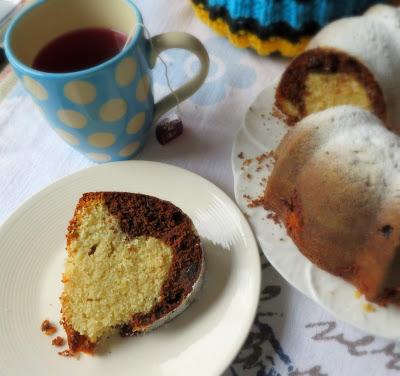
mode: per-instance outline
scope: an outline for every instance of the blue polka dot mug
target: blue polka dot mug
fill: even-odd
[[[145,144],[152,124],[177,103],[172,92],[155,105],[152,89],[152,79],[151,70],[154,66],[159,53],[170,48],[180,48],[188,50],[196,55],[201,63],[201,68],[195,77],[174,92],[181,102],[195,93],[204,81],[208,73],[209,61],[208,55],[204,47],[195,37],[185,33],[167,33],[156,36],[149,40],[145,37],[142,16],[131,0],[40,0],[28,7],[14,19],[6,34],[5,43],[7,57],[17,75],[40,108],[57,134],[73,147],[95,162],[104,162],[130,159],[136,155]],[[40,51],[54,39],[72,31],[94,27],[98,27],[121,31],[127,35],[132,35],[124,49],[107,61],[88,69],[66,73],[53,73],[43,72],[32,68],[33,62]]]

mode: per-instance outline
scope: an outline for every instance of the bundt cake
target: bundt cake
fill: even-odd
[[[276,105],[286,117],[290,125],[310,114],[332,107],[345,104],[358,106],[372,112],[384,122],[387,127],[399,133],[400,129],[400,86],[398,82],[400,75],[400,8],[384,5],[375,5],[364,16],[341,19],[330,24],[320,31],[311,41],[306,51],[293,60],[284,73],[277,88],[276,97]]]
[[[62,323],[66,332],[70,351],[93,353],[99,341],[117,329],[122,336],[128,336],[155,328],[179,313],[187,306],[199,288],[204,269],[204,259],[199,237],[190,218],[172,203],[141,194],[109,192],[85,193],[78,204],[67,231],[67,258],[63,277],[64,289],[61,297],[62,313]]]
[[[329,273],[343,278],[357,287],[368,300],[383,305],[390,303],[400,304],[400,138],[385,128],[380,120],[368,111],[351,106],[340,106],[307,116],[289,130],[275,152],[276,162],[266,187],[263,201],[265,209],[273,211],[285,226],[288,233],[301,252],[312,262]]]

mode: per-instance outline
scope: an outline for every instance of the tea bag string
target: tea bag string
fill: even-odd
[[[146,26],[142,23],[138,23],[134,26],[138,25],[142,27],[144,31],[145,36],[149,42],[151,48],[161,62],[164,68],[164,76],[166,79],[167,85],[170,92],[173,96],[175,98],[176,102],[177,113],[179,117],[181,116],[180,105],[180,101],[178,97],[173,89],[169,78],[168,67],[167,63],[165,61],[162,57],[160,53],[156,48],[153,43],[150,33]],[[132,39],[133,35],[136,31],[136,27],[133,27],[128,36],[124,46],[123,49],[124,50]]]

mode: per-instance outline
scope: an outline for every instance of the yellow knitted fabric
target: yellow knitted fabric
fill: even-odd
[[[207,11],[202,4],[198,5],[192,4],[196,15],[213,30],[220,35],[227,37],[234,46],[241,48],[252,48],[260,55],[264,56],[278,51],[282,55],[288,57],[292,57],[301,53],[306,47],[310,39],[309,37],[301,37],[298,42],[294,43],[284,38],[276,37],[271,37],[267,40],[263,40],[253,33],[243,30],[236,33],[231,32],[228,24],[221,18],[215,20],[211,20]]]

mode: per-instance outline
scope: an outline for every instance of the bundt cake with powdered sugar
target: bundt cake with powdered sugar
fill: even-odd
[[[204,270],[204,258],[199,236],[190,218],[172,203],[153,197],[141,194],[114,192],[85,193],[79,201],[67,231],[67,259],[63,276],[64,290],[61,297],[62,309],[62,322],[67,334],[69,348],[72,353],[81,352],[93,353],[100,340],[117,329],[123,337],[148,331],[171,319],[186,308],[200,287]]]
[[[351,283],[369,300],[384,305],[390,303],[400,304],[400,137],[386,129],[382,121],[370,112],[351,106],[338,106],[306,117],[289,130],[275,152],[276,162],[264,193],[264,208],[275,212],[298,248],[307,258],[322,269]]]
[[[400,132],[400,86],[398,80],[400,76],[400,8],[387,5],[376,5],[360,17],[350,17],[333,22],[320,31],[311,41],[305,52],[292,61],[284,73],[277,88],[276,95],[276,105],[287,118],[288,122],[292,124],[310,114],[332,107],[345,104],[358,106],[372,112],[384,122],[387,127],[398,133]]]

